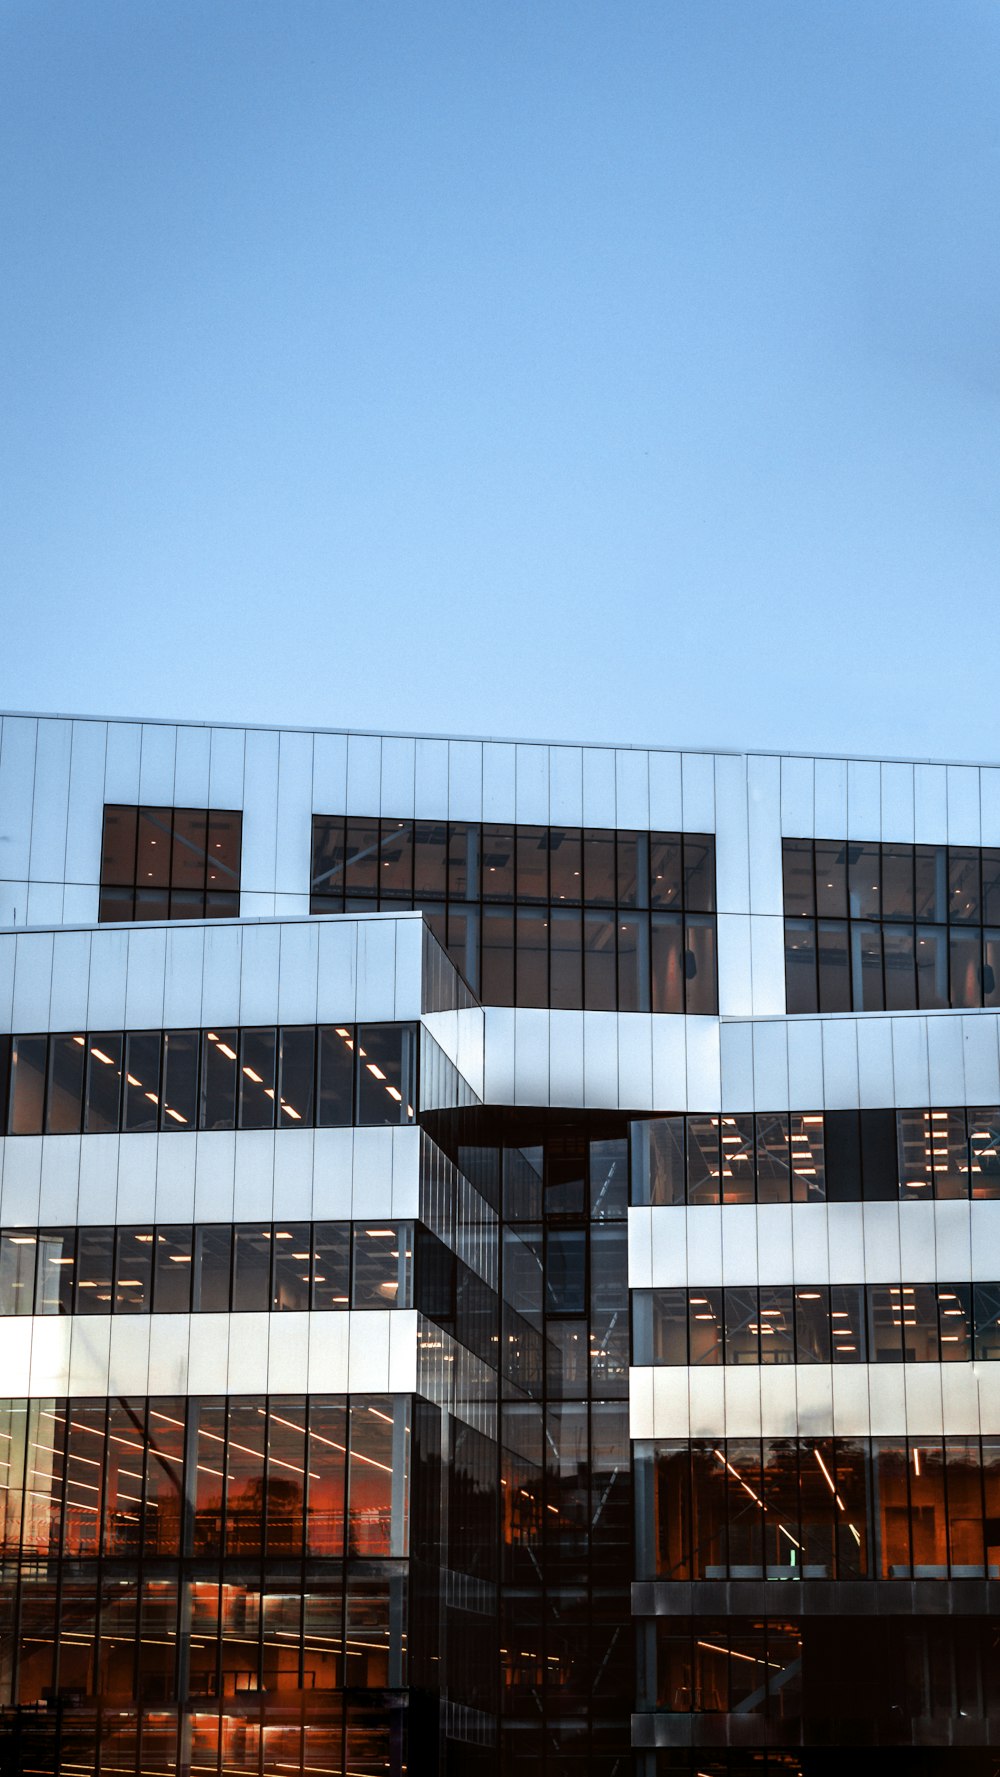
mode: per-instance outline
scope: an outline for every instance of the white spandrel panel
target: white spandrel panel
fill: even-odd
[[[389,1128],[359,1128],[354,1131],[354,1144],[351,1217],[358,1221],[368,1218],[388,1218],[392,1213],[393,1129]]]
[[[686,832],[714,832],[716,828],[715,791],[715,757],[706,753],[683,753],[682,758],[682,807],[683,827]]]
[[[938,1438],[943,1430],[942,1393],[942,1364],[906,1364],[903,1369],[905,1405],[905,1424],[922,1436]]]
[[[408,1020],[419,1016],[422,1004],[424,931],[422,920],[413,915],[406,915],[393,921],[395,936],[393,1017],[398,1020]]]
[[[485,1040],[484,1101],[488,1104],[510,1104],[514,1102],[515,1028],[513,1008],[487,1007],[485,1011]]]
[[[77,1219],[79,1186],[81,1143],[82,1137],[63,1135],[42,1137],[39,1207],[39,1219],[42,1224],[58,1227],[75,1224]]]
[[[48,1026],[51,1030],[85,1032],[87,1024],[92,942],[92,934],[85,932],[59,932],[54,935],[52,973]]]
[[[609,1012],[584,1011],[584,1085],[585,1103],[588,1108],[618,1108],[621,1101],[619,1096],[617,1014]]]
[[[530,1008],[517,1008],[514,1013],[515,1031],[515,1071],[514,1092],[516,1104],[542,1106],[549,1104],[549,1015],[546,1010]]]
[[[226,923],[208,922],[205,927],[203,952],[202,1021],[209,1027],[217,1024],[233,1026],[240,1022],[240,978],[243,927]]]
[[[28,888],[26,922],[28,926],[41,927],[51,927],[61,923],[64,897],[64,889],[60,882],[47,883],[31,882]]]
[[[274,1025],[278,994],[281,926],[277,924],[245,925],[242,929],[242,943],[239,1022],[243,1025]]]
[[[964,1063],[965,1098],[970,1106],[984,1106],[1000,1104],[1000,1056],[998,1052],[998,1037],[1000,1022],[995,1014],[980,1012],[963,1017],[959,1020],[962,1032]]]
[[[25,1033],[48,1030],[54,941],[52,932],[20,934],[15,941],[15,957],[12,1030]]]
[[[103,819],[104,783],[107,727],[101,722],[75,721],[72,726],[70,784],[66,831],[65,877],[67,884],[95,885],[99,882]],[[97,902],[94,896],[92,909],[85,916],[88,923],[97,920]],[[64,903],[64,918],[72,924],[73,910]]]
[[[840,1436],[863,1437],[869,1435],[871,1424],[869,1406],[869,1366],[843,1364],[830,1367],[833,1401],[833,1430]],[[899,1433],[905,1430],[905,1404],[900,1380],[899,1397],[899,1415],[891,1429]]]
[[[209,806],[218,809],[243,809],[246,780],[246,731],[238,728],[212,728],[210,742],[209,789]]]
[[[983,767],[980,771],[980,818],[981,842],[984,847],[1000,847],[1000,769],[993,767]]]
[[[417,741],[414,753],[414,815],[418,821],[443,821],[448,818],[448,741]]]
[[[856,1021],[849,1019],[828,1019],[822,1025],[824,1084],[824,1107],[830,1109],[857,1108],[859,1103],[859,1089],[857,1031]]]
[[[844,759],[815,759],[814,766],[815,838],[841,839],[847,837],[847,810],[848,784],[847,763]]]
[[[350,734],[348,738],[346,812],[351,815],[374,818],[379,812],[379,801],[381,786],[381,741],[377,736]]]
[[[7,1137],[4,1143],[2,1188],[0,1192],[0,1215],[5,1224],[17,1226],[37,1226],[40,1219],[39,1211],[41,1176],[42,1137]]]
[[[583,825],[583,748],[554,745],[549,750],[549,818],[552,825],[578,828]]]
[[[615,770],[615,756],[612,749],[599,747],[584,747],[583,752],[583,806],[584,824],[589,827],[609,829],[617,825]]]
[[[650,814],[650,827],[652,831],[667,832],[681,831],[683,824],[681,755],[677,752],[655,750],[648,754]]]
[[[901,1215],[905,1215],[913,1205],[901,1204],[897,1201],[868,1202],[861,1204],[864,1250],[864,1273],[853,1281],[902,1283],[899,1225]]]
[[[928,1105],[930,1091],[928,1065],[927,1020],[924,1016],[895,1017],[892,1022],[894,1093],[894,1103],[900,1107]]]
[[[686,1288],[686,1255],[683,1238],[665,1249],[663,1276],[653,1269],[653,1210],[646,1206],[631,1206],[627,1213],[628,1282],[630,1289],[646,1289],[656,1285],[664,1287],[674,1284]]]
[[[124,1025],[126,1029],[160,1029],[163,1024],[163,1003],[167,931],[165,927],[152,926],[147,928],[132,927],[129,932]]]
[[[319,937],[319,927],[312,921],[292,921],[279,927],[279,978],[277,1002],[277,1023],[282,1024],[313,1024],[317,1022],[317,996]]]
[[[889,1436],[901,1434],[907,1427],[904,1366],[881,1364],[867,1366],[869,1403],[869,1424],[867,1428],[873,1436]],[[835,1429],[841,1430],[839,1423]]]
[[[549,1013],[549,1088],[551,1105],[561,1107],[579,1107],[583,1102],[583,1011],[554,1010]]]
[[[357,972],[357,1019],[362,1020],[392,1020],[395,1016],[395,962],[396,924],[392,918],[373,917],[359,920],[358,927]]]
[[[142,725],[140,748],[139,803],[148,806],[174,806],[175,800],[176,728],[169,724],[154,723]]]
[[[479,741],[418,742],[417,767],[418,814],[431,819],[442,819],[446,816],[457,821],[479,822],[483,817],[483,746]]]
[[[90,1134],[81,1142],[77,1218],[80,1226],[114,1223],[116,1211],[118,1159],[121,1137],[117,1134],[96,1134]]]
[[[755,915],[783,916],[783,901],[781,826],[781,762],[777,757],[754,755],[747,759],[748,819],[749,829],[750,908]],[[718,793],[718,764],[716,781]]]
[[[794,1260],[792,1204],[763,1204],[756,1207],[757,1267],[759,1283],[770,1285],[786,1285],[795,1278]]]
[[[347,735],[318,733],[314,736],[313,759],[312,806],[314,814],[343,815],[346,807],[347,755]]]
[[[245,765],[245,797],[243,817],[241,889],[245,897],[252,894],[273,894],[276,886],[277,808],[279,765],[279,734],[275,730],[255,730],[247,731]],[[243,912],[250,911],[244,904]]]
[[[962,1020],[948,1014],[928,1015],[927,1027],[930,1097],[931,1105],[941,1107],[966,1103],[962,1033]]]
[[[719,1011],[722,1017],[748,1017],[753,1011],[753,984],[751,946],[751,923],[749,914],[720,913],[717,917]]]
[[[723,1371],[725,1404],[725,1436],[730,1437],[759,1437],[762,1429],[761,1408],[761,1369],[758,1365],[741,1368],[730,1366]]]
[[[68,884],[63,891],[62,922],[67,925],[92,925],[97,923],[99,908],[99,891],[96,883],[86,885]]]
[[[996,1256],[1000,1249],[1000,1201],[972,1201],[970,1208],[970,1227],[971,1277],[979,1281],[996,1281]]]
[[[413,819],[415,807],[415,740],[407,737],[383,737],[381,742],[379,811],[382,817],[391,820]]]
[[[155,1220],[161,1223],[194,1221],[197,1150],[197,1132],[179,1132],[175,1134],[160,1134],[157,1145],[155,1193]]]
[[[911,1284],[933,1281],[937,1276],[934,1215],[934,1204],[929,1202],[905,1202],[901,1203],[899,1219],[899,1266],[901,1279]],[[965,1204],[967,1215],[970,1206]]]
[[[274,1130],[241,1130],[236,1133],[234,1153],[234,1213],[237,1221],[255,1219],[271,1221],[273,1213],[274,1152],[276,1137]]]
[[[129,929],[112,927],[95,931],[91,936],[91,966],[89,971],[87,1025],[90,1030],[115,1030],[124,1028],[129,937]]]
[[[865,1280],[864,1205],[856,1202],[827,1204],[825,1210],[827,1232],[829,1279],[830,1283],[857,1283]],[[796,1221],[801,1224],[814,1205],[796,1206],[799,1213]],[[798,1270],[798,1259],[795,1279],[806,1278]],[[793,1235],[797,1245],[798,1227]]]
[[[792,1280],[798,1283],[824,1284],[830,1281],[829,1206],[824,1204],[792,1205],[792,1234],[793,1262]],[[857,1281],[862,1274],[859,1270],[855,1277],[847,1281]],[[834,1208],[852,1207],[838,1205]]]
[[[36,1317],[24,1326],[25,1342],[30,1344],[30,1371],[29,1390],[32,1397],[64,1396],[68,1390],[72,1323],[68,1318]],[[5,1472],[9,1465],[5,1462]]]
[[[324,1128],[314,1130],[313,1161],[313,1190],[311,1216],[313,1220],[349,1220],[352,1214],[354,1129]]]
[[[783,1016],[786,1008],[785,955],[784,946],[784,922],[780,916],[752,914],[749,919],[753,1007],[756,1016]]]
[[[309,1332],[310,1315],[306,1312],[285,1312],[270,1315],[269,1330],[267,1385],[269,1390],[279,1393],[304,1392],[308,1370]]]
[[[616,793],[616,825],[621,829],[646,831],[650,828],[649,809],[649,784],[648,753],[639,749],[615,749]]]
[[[936,1274],[943,1281],[979,1275],[975,1267],[980,1256],[972,1244],[973,1227],[978,1234],[982,1231],[983,1219],[978,1217],[973,1223],[968,1202],[957,1201],[934,1202],[933,1209]],[[990,1280],[996,1279],[996,1248],[989,1255],[992,1265]]]
[[[159,1137],[155,1134],[143,1132],[122,1135],[119,1146],[117,1190],[114,1220],[120,1225],[151,1223],[154,1219],[156,1208],[157,1149]],[[175,1139],[185,1140],[184,1136],[179,1132]],[[132,1256],[126,1247],[124,1256]]]
[[[549,822],[549,789],[548,748],[544,746],[520,744],[515,747],[515,819],[518,824],[547,826]]]
[[[312,762],[313,736],[284,730],[280,735],[278,772],[275,889],[280,893],[308,896],[311,870]],[[302,911],[308,912],[308,902],[304,901]]]
[[[108,724],[105,769],[104,802],[136,806],[140,799],[140,772],[142,729],[140,724],[113,721]]]
[[[815,825],[814,762],[812,758],[785,756],[780,760],[781,808],[781,834],[791,838],[810,838],[814,836]]]
[[[71,758],[72,723],[66,720],[44,719],[39,721],[37,731],[29,877],[36,882],[61,883],[65,878],[66,845]]]
[[[794,1437],[798,1434],[798,1408],[795,1366],[775,1366],[760,1369],[761,1432],[765,1438]],[[792,1553],[791,1545],[786,1545],[787,1552]]]
[[[201,1027],[202,1021],[202,999],[205,935],[204,926],[183,924],[167,929],[166,944],[163,1007],[163,1021],[165,1028]]]
[[[847,837],[861,841],[879,841],[881,834],[881,779],[879,763],[871,760],[850,760],[848,764],[848,822]]]
[[[0,879],[7,882],[26,881],[29,875],[35,755],[37,724],[34,719],[5,715],[0,733],[0,808],[3,812],[0,824]],[[20,918],[24,920],[23,903]]]
[[[318,958],[317,1011],[318,1023],[342,1020],[353,1021],[357,1003],[358,932],[360,923],[353,919],[334,918],[318,921],[319,943]]]
[[[720,1024],[720,1051],[722,1110],[728,1113],[751,1109],[754,1105],[753,1029],[749,1020]]]
[[[912,764],[886,763],[881,765],[881,814],[882,838],[885,843],[907,844],[914,843],[914,774]]]
[[[719,1111],[721,1104],[721,1077],[719,1020],[706,1017],[687,1017],[686,1022],[687,1100],[689,1111]]]
[[[917,764],[914,769],[914,792],[915,796],[914,827],[915,842],[919,844],[947,844],[947,771],[943,765]]]
[[[196,1138],[196,1156],[194,1222],[233,1222],[234,1215],[235,1145],[238,1133],[227,1131],[200,1131]]]
[[[947,779],[947,806],[948,842],[953,845],[979,847],[981,842],[980,789],[978,768],[973,766],[948,766],[946,771]]]
[[[120,1397],[141,1397],[147,1393],[150,1342],[153,1329],[151,1315],[129,1317],[117,1316],[112,1319],[109,1352],[108,1393]]]
[[[623,1014],[617,1017],[618,1043],[618,1086],[619,1104],[622,1109],[644,1111],[652,1108],[653,1100],[652,1056],[652,1017],[643,1013]]]
[[[728,1204],[721,1215],[723,1283],[727,1286],[756,1286],[758,1279],[757,1226],[757,1206],[752,1204]]]
[[[742,755],[720,756],[714,760],[714,811],[716,839],[716,898],[720,914],[748,914],[750,910],[750,880],[746,761]],[[695,827],[687,815],[688,803],[685,799],[685,831],[710,830]]]
[[[11,934],[2,934],[0,938],[0,1034],[12,1031],[12,1015],[16,950],[16,938]]]
[[[651,1107],[659,1112],[681,1112],[687,1108],[686,1037],[686,1019],[681,1015],[652,1017],[653,1094]]]
[[[789,1099],[787,1027],[783,1021],[767,1020],[753,1023],[753,1036],[754,1106],[761,1111],[776,1111],[786,1109]]]
[[[487,740],[482,747],[482,776],[483,820],[492,823],[513,823],[515,819],[516,791],[516,750],[513,744]]]
[[[886,1107],[894,1104],[894,1072],[891,1022],[887,1019],[862,1017],[857,1020],[859,1097],[861,1107]]]
[[[210,776],[211,732],[208,726],[189,725],[177,726],[174,767],[174,797],[176,807],[206,808],[210,806]]]

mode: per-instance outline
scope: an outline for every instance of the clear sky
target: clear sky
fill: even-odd
[[[6,707],[584,739],[1000,759],[1000,6],[993,0],[298,0],[3,0],[0,24],[0,700]]]

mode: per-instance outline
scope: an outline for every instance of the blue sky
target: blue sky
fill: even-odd
[[[993,0],[851,0],[825,7],[808,0],[357,0],[5,1],[0,27],[0,699],[6,707],[590,739],[1000,759],[994,659],[1000,605],[1000,9]]]

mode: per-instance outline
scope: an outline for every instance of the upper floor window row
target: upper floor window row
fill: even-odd
[[[312,912],[420,909],[455,965],[486,1004],[572,1009],[704,1013],[717,1012],[715,841],[712,835],[313,816]]]
[[[0,1130],[15,1135],[254,1129],[408,1124],[416,1120],[418,1027],[401,1023],[333,1026],[43,1034],[0,1037]]]
[[[99,916],[100,922],[227,918],[239,915],[242,813],[234,810],[108,805],[104,809]]]
[[[783,870],[787,1010],[791,1013],[963,1008],[1000,1005],[1000,848],[897,845],[827,840],[784,839]]]

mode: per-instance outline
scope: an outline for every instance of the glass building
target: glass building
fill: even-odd
[[[866,1748],[888,1776],[1000,1769],[1000,768],[11,716],[0,732],[0,1773],[206,1777],[633,1777],[832,1777]]]

